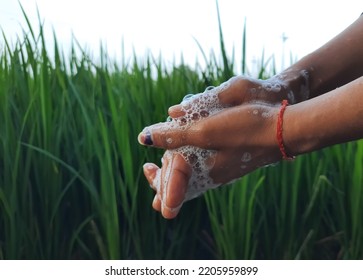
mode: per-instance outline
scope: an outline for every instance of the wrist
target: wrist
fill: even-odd
[[[276,132],[276,137],[278,144],[279,149],[283,160],[292,160],[296,157],[289,155],[286,150],[284,141],[283,136],[283,116],[285,111],[288,104],[288,102],[285,98],[281,103],[281,107],[280,107],[277,119]]]
[[[319,148],[320,141],[321,141],[320,128],[326,125],[325,121],[321,123],[322,117],[320,114],[320,110],[312,110],[314,106],[312,104],[311,100],[293,105],[287,107],[283,117],[284,118],[283,129],[283,137],[286,153],[291,156],[295,156],[311,152]]]
[[[297,155],[307,153],[324,148],[331,145],[343,143],[363,138],[363,125],[362,121],[363,111],[361,107],[361,103],[363,92],[363,76],[362,78],[324,94],[303,102],[293,105],[287,107],[284,113],[283,134],[283,138],[287,154],[290,155]]]
[[[304,70],[291,68],[289,68],[281,73],[273,77],[273,79],[278,79],[283,86],[286,90],[282,99],[287,99],[290,104],[294,104],[309,99],[310,95],[310,74],[308,70]]]

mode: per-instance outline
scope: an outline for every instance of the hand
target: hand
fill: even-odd
[[[161,212],[165,218],[175,218],[184,202],[210,189],[229,182],[242,176],[262,166],[279,161],[281,156],[276,140],[275,134],[277,117],[279,107],[273,105],[252,103],[220,109],[217,113],[199,118],[190,125],[185,124],[184,128],[176,125],[172,122],[162,123],[147,128],[139,135],[139,141],[144,144],[151,138],[152,146],[167,149],[164,158],[161,169],[151,163],[144,164],[144,173],[151,186],[157,193],[153,202],[154,209]],[[185,147],[199,147],[189,150],[189,155],[200,154],[202,150],[208,152],[206,156],[199,156],[196,161],[200,163],[209,162],[205,171],[202,175],[208,184],[202,187],[198,186],[198,180],[192,180],[200,175],[200,171],[196,170],[195,165],[190,163],[188,156],[184,155],[180,149],[185,149]],[[187,108],[192,104],[199,103],[195,100],[191,100],[188,104],[183,104],[182,107]],[[176,118],[180,121],[185,115]]]
[[[300,101],[306,97],[307,89],[307,75],[302,72],[296,76],[288,72],[265,80],[258,80],[240,76],[232,78],[218,87],[203,94],[198,94],[176,106],[169,108],[169,115],[174,121],[173,125],[187,130],[177,137],[177,131],[165,133],[165,129],[169,125],[160,124],[153,127],[153,135],[145,130],[147,134],[140,134],[139,143],[157,146],[166,149],[173,149],[185,146],[192,147],[186,149],[192,158],[199,154],[208,154],[216,148],[213,143],[217,144],[220,136],[223,142],[228,134],[228,140],[220,149],[217,156],[199,157],[196,161],[200,163],[207,161],[217,161],[210,175],[207,168],[204,175],[190,164],[190,160],[179,150],[168,151],[164,154],[162,168],[150,163],[144,164],[144,173],[150,185],[157,192],[152,205],[154,209],[161,212],[165,218],[175,218],[184,202],[197,196],[209,189],[213,188],[237,178],[251,171],[260,166],[276,161],[275,157],[267,156],[268,152],[254,143],[253,151],[260,149],[262,153],[247,151],[253,143],[248,146],[237,132],[241,132],[237,122],[232,119],[231,126],[225,126],[225,118],[232,118],[233,113],[237,120],[242,116],[238,114],[238,110],[247,111],[250,116],[255,115],[255,119],[264,118],[259,124],[265,123],[268,119],[273,104],[279,104],[282,99],[287,99],[292,103]],[[215,138],[207,141],[199,135],[207,132],[215,128]],[[211,92],[215,93],[217,99],[212,102],[205,102],[205,97]],[[245,126],[247,130],[255,129],[253,123],[249,123],[247,118],[245,123],[239,123],[241,127]],[[228,109],[228,113],[224,113],[215,118],[210,119],[210,115]],[[250,104],[250,108],[242,107],[233,111],[232,108],[249,103],[255,103],[255,105]],[[239,139],[243,142],[238,145],[230,146],[232,139]],[[158,139],[158,132],[160,138],[154,144],[151,138]],[[298,92],[293,92],[291,88],[299,88]],[[196,146],[201,147],[200,151],[195,152]],[[201,176],[206,182],[201,185]],[[209,119],[207,122],[200,122],[205,119]],[[272,149],[276,150],[275,143]],[[257,104],[262,102],[266,105]],[[193,143],[194,138],[197,143]]]
[[[307,99],[309,94],[308,81],[308,75],[306,71],[301,71],[297,74],[292,71],[286,71],[286,73],[282,73],[265,80],[260,80],[254,79],[244,76],[236,76],[232,78],[218,87],[218,96],[220,104],[226,107],[229,107],[251,102],[260,102],[272,104],[280,104],[283,99],[287,99],[290,105]],[[178,104],[169,108],[168,112],[170,117],[175,118],[179,117],[183,115],[182,104]],[[193,99],[193,103],[198,100]]]
[[[218,135],[224,141],[225,135],[231,135],[230,140],[239,138],[237,131],[242,132],[238,127],[232,127],[239,124],[233,120],[230,127],[224,126],[224,118],[232,118],[232,114],[237,114],[236,119],[239,120],[238,111],[242,108],[228,111],[216,118],[211,119],[210,115],[220,111],[254,101],[273,104],[278,103],[284,98],[296,99],[287,82],[283,82],[278,76],[265,81],[239,76],[231,79],[211,91],[215,93],[217,99],[212,102],[205,102],[204,98],[211,92],[197,95],[169,109],[169,115],[173,120],[172,125],[177,125],[178,129],[165,132],[166,127],[171,124],[160,124],[153,127],[151,136],[150,128],[139,136],[139,143],[157,146],[166,149],[175,149],[165,152],[161,169],[153,163],[145,163],[144,168],[144,173],[150,185],[156,192],[153,204],[154,209],[161,212],[165,218],[175,218],[183,203],[203,193],[208,189],[213,188],[237,178],[253,170],[257,167],[274,161],[274,158],[264,158],[262,162],[258,153],[251,153],[246,146],[236,154],[234,148],[243,148],[244,142],[234,147],[229,145],[228,140],[217,155],[210,156],[211,150],[217,148],[212,143],[218,144]],[[209,161],[215,162],[211,175],[209,169],[204,167],[204,171],[191,166],[189,157],[196,158],[196,162],[200,164]],[[249,109],[245,108],[250,116],[259,115],[267,120],[269,116],[269,110]],[[199,132],[206,133],[211,129],[215,129],[216,137],[209,141],[204,141]],[[186,149],[189,153],[186,157],[179,149],[184,146],[191,147]],[[180,128],[185,129],[182,135],[176,136]],[[208,155],[197,158],[197,154],[204,154]],[[218,128],[224,128],[229,131],[224,132]],[[201,181],[201,177],[205,182],[200,187]],[[193,143],[193,136],[198,143]],[[250,105],[259,107],[263,105]],[[202,124],[206,127],[199,128]],[[196,150],[198,146],[202,150]],[[208,119],[208,122],[201,122]]]

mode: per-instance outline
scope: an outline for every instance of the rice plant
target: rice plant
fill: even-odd
[[[201,92],[209,85],[217,85],[236,73],[234,60],[224,48],[221,23],[219,19],[221,53],[211,52],[209,57],[203,52],[207,67],[196,64],[194,68],[183,63],[167,68],[161,59],[156,61],[151,55],[142,61],[136,56],[128,62],[111,60],[104,51],[98,64],[80,48],[75,40],[70,54],[63,54],[55,33],[51,51],[45,41],[43,24],[39,24],[39,34],[35,34],[30,21],[24,13],[27,24],[23,38],[11,46],[4,35],[0,51],[0,164],[0,259],[267,259],[355,259],[363,257],[362,186],[363,145],[362,141],[337,146],[298,158],[293,164],[283,163],[277,166],[258,170],[230,186],[208,192],[205,196],[186,203],[180,215],[173,221],[165,220],[150,208],[153,194],[142,174],[142,164],[147,161],[159,162],[163,151],[139,146],[136,137],[145,125],[165,120],[168,107],[179,102],[185,94]],[[274,74],[273,59],[265,60],[262,54],[261,67],[257,77],[264,78]],[[245,48],[247,43],[246,27],[243,34],[242,71],[249,75]]]

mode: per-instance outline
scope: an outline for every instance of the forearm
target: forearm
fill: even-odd
[[[363,77],[355,80],[341,87],[315,98],[294,105],[288,106],[284,114],[283,135],[285,144],[288,154],[295,155],[306,153],[336,144],[347,142],[363,138]]]
[[[305,57],[284,71],[279,75],[289,83],[291,88],[297,94],[296,101],[302,101],[317,96],[349,82],[363,75],[363,16],[360,16],[356,21],[341,33],[320,48]]]

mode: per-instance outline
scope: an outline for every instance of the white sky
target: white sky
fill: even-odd
[[[182,52],[186,61],[193,65],[197,57],[199,61],[203,60],[193,36],[199,41],[206,53],[212,49],[219,55],[219,40],[215,0],[49,0],[20,0],[35,28],[38,24],[36,2],[50,40],[53,27],[65,54],[69,54],[69,45],[73,34],[82,45],[92,52],[93,56],[97,57],[101,41],[107,44],[108,53],[112,57],[120,58],[122,38],[127,56],[131,55],[133,47],[140,58],[149,50],[157,57],[161,52],[163,61],[172,63],[174,56],[177,62]],[[360,1],[352,0],[339,1],[313,0],[290,1],[286,0],[219,0],[219,5],[225,42],[229,53],[235,48],[236,64],[240,64],[242,34],[245,17],[247,24],[247,46],[248,66],[251,70],[255,61],[261,58],[262,50],[265,49],[265,57],[275,54],[276,62],[281,65],[282,61],[281,54],[286,53],[284,65],[288,67],[290,52],[298,59],[314,50],[336,35],[355,20],[363,10]],[[0,25],[9,40],[14,42],[16,34],[21,35],[21,27],[27,28],[17,0],[0,0]],[[283,32],[288,38],[283,45],[282,40]],[[4,45],[0,37],[0,49]]]

